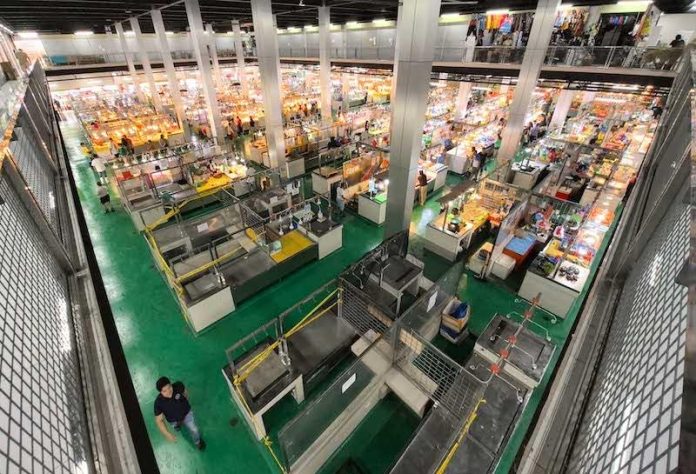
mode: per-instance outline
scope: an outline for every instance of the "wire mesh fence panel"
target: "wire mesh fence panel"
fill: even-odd
[[[433,399],[445,407],[455,416],[466,416],[473,408],[483,389],[482,382],[463,367],[455,362],[411,329],[399,327],[395,344],[395,358],[394,363],[423,390]]]
[[[24,110],[20,114],[19,121],[13,132],[16,139],[10,142],[10,148],[14,159],[29,189],[56,235],[60,237],[60,232],[56,208],[56,173],[49,161],[45,151],[41,149],[38,139],[29,121],[28,117]]]
[[[249,233],[249,230],[253,231],[254,238],[250,237],[250,238],[254,239],[262,237],[265,233],[264,226],[264,219],[244,204],[240,204],[239,207],[242,218],[243,225],[247,228],[247,232]]]
[[[0,406],[0,472],[76,472],[88,469],[94,464],[90,453],[83,394],[67,278],[48,246],[20,197],[21,189],[15,189],[4,169],[0,175],[0,284]]]
[[[363,335],[370,333],[381,336],[384,335],[393,323],[394,316],[370,299],[369,296],[349,282],[344,279],[340,279],[339,286],[341,292],[339,310],[339,317],[344,319],[355,329],[358,334]]]

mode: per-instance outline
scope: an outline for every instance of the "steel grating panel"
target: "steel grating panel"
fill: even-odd
[[[671,472],[677,469],[685,350],[685,335],[687,312],[687,289],[674,281],[689,252],[689,207],[675,201],[628,277],[610,333],[592,393],[570,461],[569,472],[578,473],[636,472],[657,473]]]
[[[29,472],[73,473],[87,471],[87,439],[84,417],[84,404],[70,318],[66,277],[47,248],[30,216],[4,174],[0,174],[0,336],[0,473]]]

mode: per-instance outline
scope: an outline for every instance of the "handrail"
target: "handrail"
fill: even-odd
[[[634,46],[589,46],[549,45],[545,52],[544,66],[620,68],[673,71],[677,69],[681,61],[682,49],[657,46],[652,47]],[[471,62],[497,64],[520,65],[527,49],[523,47],[517,47],[497,45],[471,47],[463,45],[435,47],[433,58],[437,61],[459,62],[466,63]],[[346,46],[330,48],[331,59],[358,60],[375,60],[392,61],[394,57],[394,46]],[[125,56],[121,53],[104,53],[87,55],[52,55],[44,58],[49,65],[58,67],[106,64],[125,64]],[[281,47],[279,51],[281,58],[318,58],[318,47]],[[175,59],[192,59],[192,51],[183,50],[175,52]],[[157,53],[148,52],[151,61],[159,61]]]

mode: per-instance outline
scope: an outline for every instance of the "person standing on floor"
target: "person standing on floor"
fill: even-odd
[[[110,199],[110,196],[107,188],[99,181],[97,181],[97,194],[104,209],[104,213],[114,212]]]
[[[154,411],[156,423],[159,430],[169,442],[176,442],[176,436],[168,430],[167,423],[179,432],[182,424],[186,427],[190,434],[194,443],[199,450],[205,450],[206,444],[200,435],[188,398],[187,392],[183,383],[179,382],[171,383],[167,377],[160,377],[156,383],[156,387],[159,393],[154,403]]]
[[[486,163],[488,156],[488,154],[483,152],[478,152],[479,158],[479,169],[476,178],[477,181],[481,179],[486,173],[486,168],[485,170]]]
[[[417,177],[418,182],[419,200],[420,205],[422,206],[425,204],[427,197],[427,188],[428,182],[427,177],[421,168]]]
[[[106,167],[103,159],[95,153],[92,154],[91,165],[92,167],[97,174],[100,182],[105,184],[106,178]]]
[[[345,185],[342,181],[336,189],[336,200],[337,206],[340,212],[340,215],[343,216],[345,208]]]

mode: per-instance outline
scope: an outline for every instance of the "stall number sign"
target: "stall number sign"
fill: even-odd
[[[342,393],[344,393],[355,383],[356,379],[357,378],[355,373],[353,374],[352,374],[350,378],[343,383],[342,388]]]

